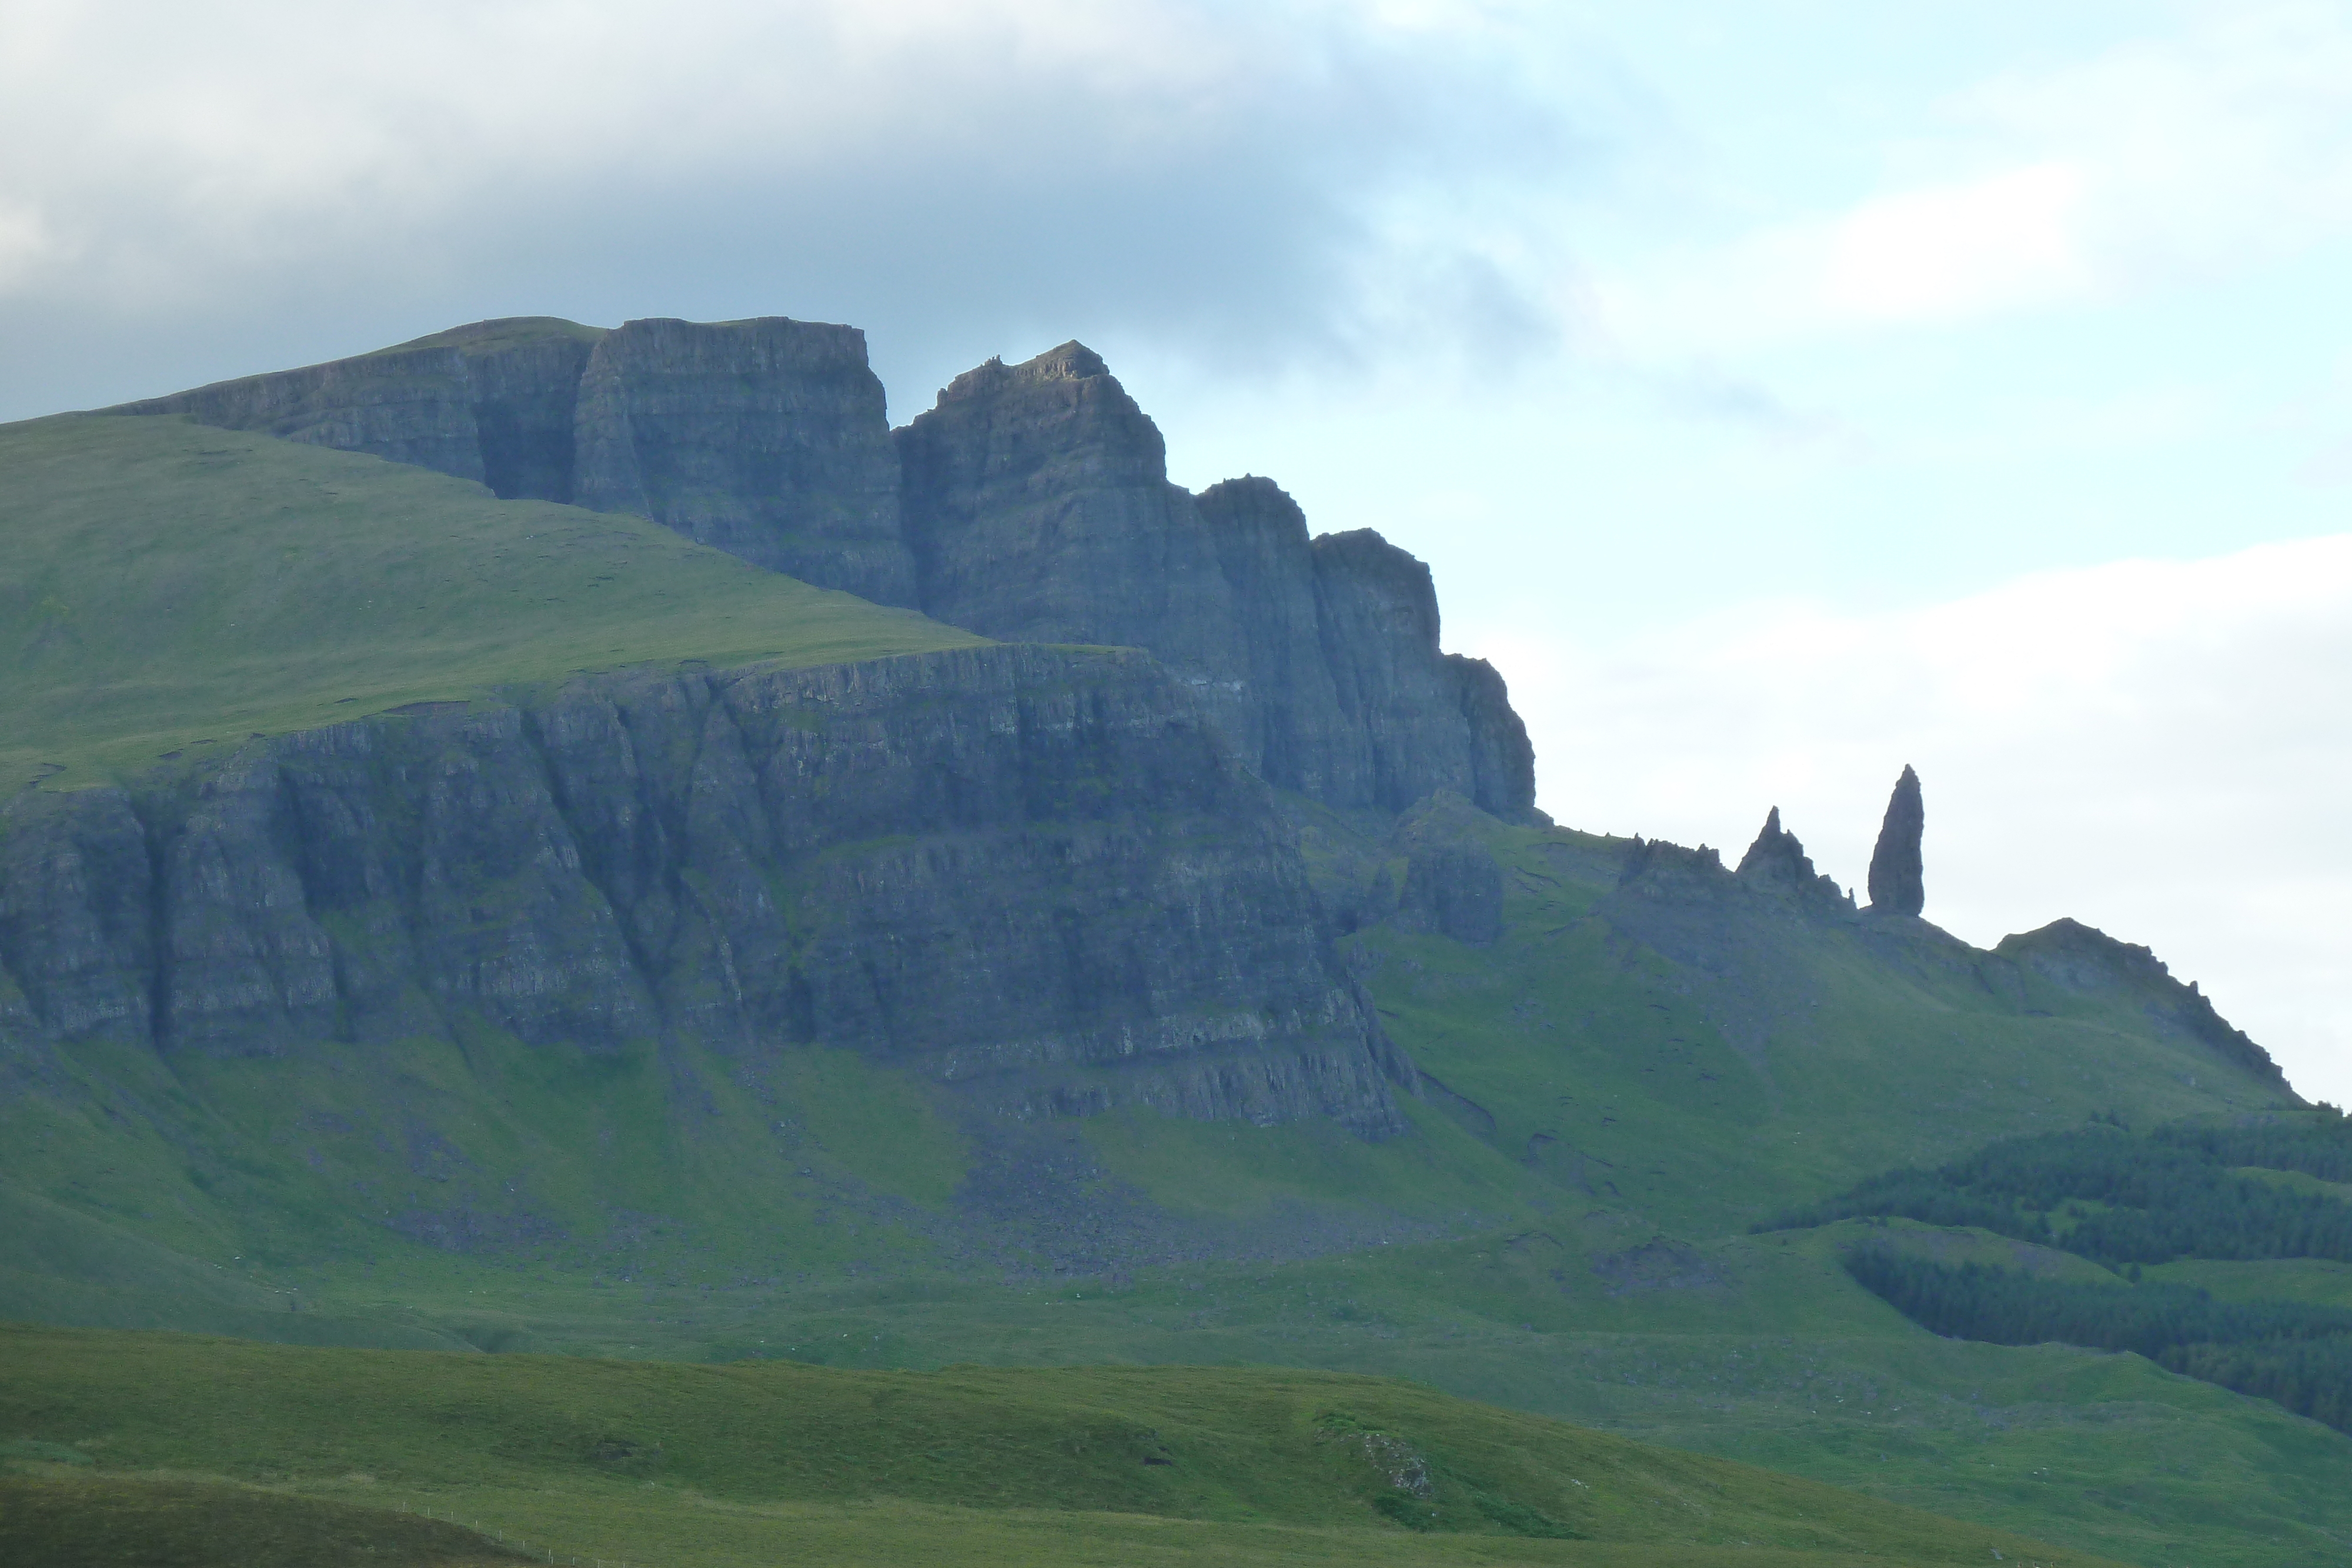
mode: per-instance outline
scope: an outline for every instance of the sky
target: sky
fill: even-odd
[[[2154,950],[2278,1057],[2305,1094],[2345,1103],[2352,1084],[2352,2],[1564,0],[851,0],[126,4],[0,0],[0,420],[89,406],[352,352],[495,315],[796,317],[860,325],[901,422],[961,369],[1080,338],[1100,351],[1168,435],[1172,476],[1196,487],[1241,472],[1273,475],[1324,530],[1372,526],[1433,565],[1452,648],[1493,659],[1530,725],[1542,805],[1570,826],[1741,849],[1776,804],[1828,873],[1859,882],[1893,777],[1910,762],[1926,785],[1927,917],[1980,945],[2068,915]]]

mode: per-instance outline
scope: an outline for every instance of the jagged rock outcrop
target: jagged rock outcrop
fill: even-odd
[[[1868,870],[1867,887],[1873,911],[1911,916],[1918,916],[1925,907],[1921,842],[1924,827],[1924,810],[1919,781],[1915,770],[1907,764],[1895,786]]]
[[[0,818],[0,996],[15,997],[19,1044],[112,1037],[171,1053],[296,1054],[324,1040],[371,1042],[488,1024],[547,1051],[606,1055],[690,1036],[719,1051],[757,1054],[822,1041],[909,1069],[1013,1115],[1080,1113],[1124,1103],[1258,1123],[1327,1114],[1372,1136],[1400,1126],[1391,1093],[1413,1079],[1328,946],[1299,857],[1263,785],[1241,769],[1164,670],[1131,653],[991,647],[817,669],[586,678],[528,704],[442,705],[251,743],[215,771],[121,789],[19,793]]]
[[[930,409],[896,434],[905,481],[905,512],[927,614],[1003,640],[1130,643],[1151,651],[1196,690],[1248,765],[1269,781],[1340,807],[1402,810],[1440,788],[1452,788],[1496,816],[1524,818],[1533,808],[1533,751],[1491,665],[1440,652],[1436,600],[1427,567],[1367,529],[1310,540],[1303,514],[1272,482],[1250,478],[1216,486],[1197,499],[1167,480],[1162,438],[1095,354],[1073,342],[1015,367],[993,361],[956,379]]]
[[[1073,342],[1015,367],[992,361],[957,379],[930,410],[894,434],[856,329],[774,318],[712,324],[642,319],[608,331],[535,317],[479,323],[370,355],[121,406],[113,413],[171,413],[416,464],[488,485],[498,495],[635,512],[761,565],[1007,641],[1139,646],[1173,668],[1259,777],[1335,807],[1399,811],[1444,788],[1507,820],[1533,814],[1533,752],[1499,674],[1486,662],[1442,653],[1435,591],[1426,566],[1368,529],[1311,538],[1300,509],[1272,481],[1245,477],[1194,496],[1168,481],[1161,435],[1093,352]]]
[[[2071,918],[2062,918],[2034,931],[2005,936],[1992,953],[2066,990],[2077,993],[2121,992],[2137,998],[2149,1019],[2192,1038],[2262,1079],[2285,1089],[2284,1073],[2265,1050],[2223,1019],[2194,982],[2182,984],[2147,946],[2127,944]]]
[[[1772,807],[1759,835],[1740,860],[1735,875],[1751,886],[1783,891],[1808,903],[1829,908],[1849,908],[1851,903],[1833,879],[1819,873],[1799,838],[1783,828],[1778,808]]]

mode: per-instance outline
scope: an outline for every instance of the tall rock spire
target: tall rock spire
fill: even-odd
[[[1921,843],[1925,821],[1920,783],[1913,768],[1906,765],[1895,787],[1868,872],[1870,907],[1876,911],[1917,916],[1925,907]]]

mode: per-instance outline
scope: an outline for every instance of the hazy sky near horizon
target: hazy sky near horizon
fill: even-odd
[[[1496,659],[1537,739],[1542,804],[1568,824],[1739,848],[1775,803],[1832,874],[1857,881],[1893,775],[1915,762],[1927,783],[1929,916],[1979,943],[2068,914],[2150,946],[2279,1056],[2306,1094],[2352,1094],[2352,2],[1719,0],[1311,0],[1248,5],[1204,0],[766,0],[758,4],[119,4],[0,0],[0,419],[25,417],[355,352],[481,317],[795,316],[862,325],[900,421],[971,363],[1086,339],[1162,424],[1179,481],[1271,473],[1325,529],[1375,526],[1435,567],[1452,647]]]

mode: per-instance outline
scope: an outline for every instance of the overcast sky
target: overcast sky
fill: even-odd
[[[1574,1],[765,0],[758,4],[0,3],[0,418],[25,417],[359,351],[482,317],[794,316],[862,325],[901,421],[971,363],[1085,338],[1162,423],[1180,481],[1269,473],[1298,495],[1318,529],[1375,526],[1436,567],[1451,647],[1495,658],[1536,736],[1542,804],[1570,825],[1741,848],[1775,803],[1832,875],[1859,880],[1887,787],[1906,761],[1926,779],[1929,916],[1980,944],[2068,914],[2149,946],[2279,1056],[2305,1092],[2343,1103],[2352,1083],[2352,3]]]

